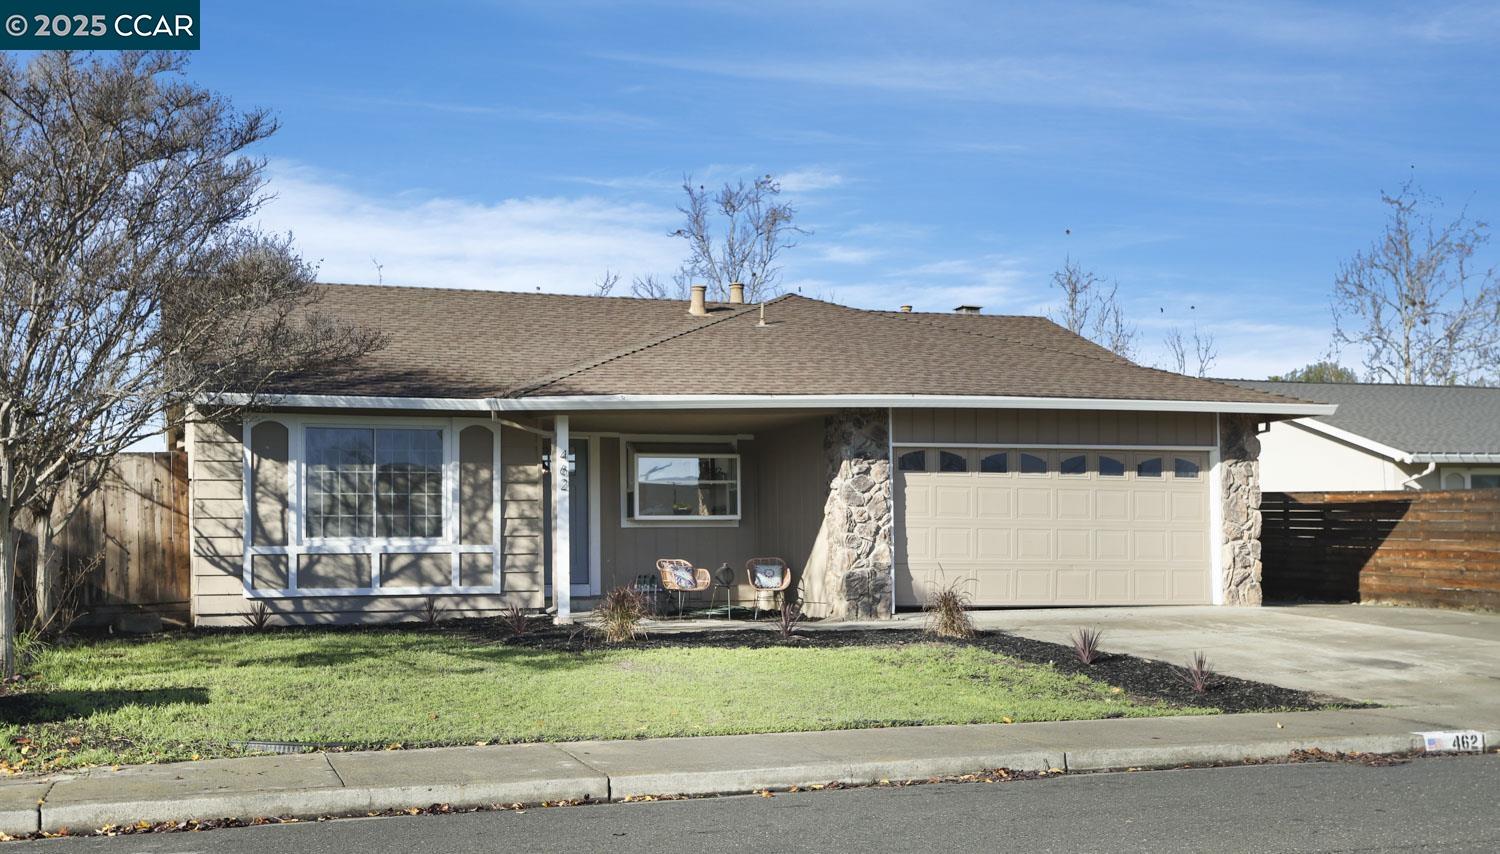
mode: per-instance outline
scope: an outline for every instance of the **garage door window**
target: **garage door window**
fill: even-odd
[[[1067,476],[1083,476],[1087,474],[1087,456],[1082,454],[1064,457],[1061,461],[1060,466],[1060,474]]]
[[[1047,472],[1047,462],[1044,457],[1022,452],[1020,455],[1020,473],[1024,475],[1045,475]]]
[[[1175,459],[1174,472],[1175,477],[1181,479],[1196,479],[1199,475],[1201,469],[1195,461],[1179,457]]]
[[[1102,453],[1099,457],[1099,475],[1102,477],[1125,477],[1125,465],[1123,461]]]
[[[927,471],[925,450],[917,450],[901,454],[898,460],[898,469],[902,471]]]
[[[1006,452],[990,453],[983,457],[980,464],[980,473],[1008,473],[1008,456]]]
[[[967,471],[967,460],[965,455],[946,451],[941,451],[939,455],[940,459],[940,471],[944,472],[961,473]]]
[[[1160,478],[1163,474],[1163,460],[1159,457],[1153,457],[1140,460],[1137,465],[1137,476],[1144,478]]]

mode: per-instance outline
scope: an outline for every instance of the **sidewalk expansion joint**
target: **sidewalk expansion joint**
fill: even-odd
[[[348,788],[341,775],[333,764],[330,757],[332,755],[324,752],[323,756],[325,763],[338,781],[341,788]]]
[[[553,743],[554,747],[580,764],[603,777],[605,786],[604,798],[605,802],[613,802],[613,782],[611,777],[608,773],[592,764],[568,749],[566,743]]]

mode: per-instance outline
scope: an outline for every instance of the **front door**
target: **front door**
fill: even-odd
[[[576,462],[569,481],[570,501],[569,505],[570,561],[571,593],[576,596],[586,596],[598,594],[591,586],[591,557],[592,553],[590,511],[592,503],[590,469],[592,462],[589,456],[590,442],[587,438],[571,439],[570,448]]]

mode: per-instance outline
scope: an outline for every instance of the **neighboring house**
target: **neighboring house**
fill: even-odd
[[[1500,488],[1500,388],[1348,383],[1310,383],[1232,380],[1245,388],[1337,404],[1337,413],[1276,422],[1261,439],[1261,486],[1267,492]]]
[[[327,285],[319,309],[383,331],[390,342],[350,372],[283,381],[242,422],[193,424],[187,437],[192,476],[193,616],[199,624],[237,623],[256,600],[297,621],[340,622],[409,618],[432,596],[453,615],[552,605],[568,620],[574,601],[654,574],[655,559],[678,556],[710,569],[729,563],[747,596],[743,565],[754,556],[781,556],[790,562],[810,613],[829,617],[878,616],[920,604],[935,586],[963,583],[977,605],[1104,605],[1259,602],[1255,429],[1264,421],[1330,413],[1333,407],[1137,366],[1039,317],[863,311],[792,295],[752,305],[422,288]]]

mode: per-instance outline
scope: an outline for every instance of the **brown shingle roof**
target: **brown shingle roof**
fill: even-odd
[[[391,396],[473,397],[644,394],[940,394],[1285,403],[1289,398],[1134,365],[1040,317],[909,313],[860,310],[789,294],[766,304],[767,326],[759,326],[759,306],[714,305],[709,317],[690,317],[682,301],[355,285],[322,285],[321,311],[384,332],[389,344],[343,375],[292,379],[273,391]]]

